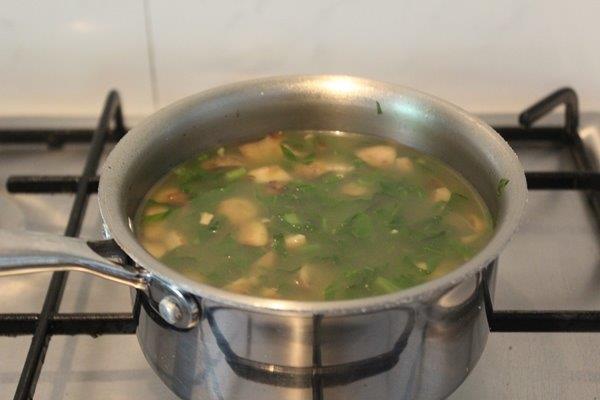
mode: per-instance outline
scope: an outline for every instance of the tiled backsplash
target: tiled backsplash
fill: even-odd
[[[97,113],[105,92],[112,87],[120,89],[129,115],[144,115],[183,96],[231,81],[270,75],[306,73],[342,73],[363,76],[408,85],[450,100],[474,112],[515,111],[556,87],[567,84],[574,86],[583,98],[586,109],[600,109],[600,31],[597,26],[600,0],[561,1],[410,1],[383,0],[377,1],[275,1],[253,0],[210,2],[206,1],[162,1],[158,0],[27,2],[15,1],[3,2],[0,18],[0,115],[92,115]]]
[[[147,49],[146,43],[144,9],[141,1],[73,1],[41,2],[15,0],[2,2],[0,14],[0,115],[39,114],[96,115],[101,107],[106,91],[112,87],[119,87],[128,108],[127,112],[148,113],[152,111]]]

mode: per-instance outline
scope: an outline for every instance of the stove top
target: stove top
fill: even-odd
[[[600,114],[588,113],[578,116],[576,93],[566,88],[554,93],[522,114],[519,126],[516,115],[483,115],[510,142],[528,172],[529,200],[522,226],[500,258],[496,291],[487,304],[488,319],[492,332],[482,358],[470,376],[449,399],[595,399],[600,393],[600,179],[598,171],[600,159]],[[0,279],[0,377],[1,398],[27,399],[31,396],[37,399],[176,399],[145,362],[134,335],[136,322],[128,288],[80,273],[59,274],[41,274]],[[100,239],[101,223],[94,194],[97,187],[96,167],[127,129],[123,125],[118,94],[110,92],[96,129],[92,128],[88,119],[0,119],[0,228],[35,230]],[[566,104],[564,122],[555,114],[542,124],[537,119],[561,104]]]

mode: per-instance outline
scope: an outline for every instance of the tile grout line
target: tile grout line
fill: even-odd
[[[144,20],[146,39],[148,60],[149,66],[150,82],[152,101],[154,110],[158,109],[160,104],[159,100],[158,83],[157,81],[156,66],[152,25],[152,18],[149,0],[143,0]]]

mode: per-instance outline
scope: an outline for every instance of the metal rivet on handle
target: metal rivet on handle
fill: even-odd
[[[160,300],[159,305],[159,312],[162,318],[167,322],[171,324],[176,325],[182,319],[183,315],[182,309],[178,299],[174,296],[169,295]]]

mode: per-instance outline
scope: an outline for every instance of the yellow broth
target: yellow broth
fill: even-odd
[[[141,206],[135,221],[136,233],[146,250],[166,265],[191,279],[234,292],[263,297],[311,301],[349,299],[379,295],[401,290],[440,277],[464,263],[489,241],[494,227],[488,211],[480,196],[466,180],[445,164],[411,148],[373,136],[336,132],[308,131],[286,131],[270,134],[258,140],[207,151],[177,167],[154,186]]]

